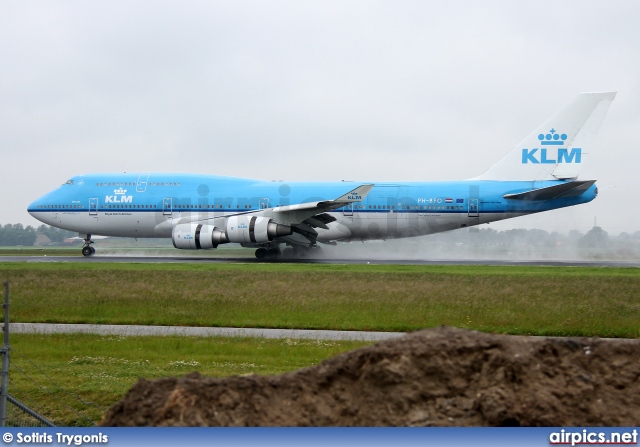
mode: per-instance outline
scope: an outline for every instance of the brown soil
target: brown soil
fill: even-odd
[[[248,376],[219,379],[204,377],[196,373],[177,378],[168,378],[151,381],[140,379],[122,400],[109,409],[101,422],[101,426],[637,426],[640,422],[640,340],[618,340],[591,338],[551,338],[496,335],[446,327],[417,332],[340,355],[316,366],[276,376]]]

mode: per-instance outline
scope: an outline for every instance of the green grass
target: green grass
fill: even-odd
[[[24,322],[142,324],[407,331],[444,324],[490,332],[520,334],[640,337],[640,269],[627,268],[362,265],[248,264],[196,264],[34,263],[0,263],[0,279],[11,282],[11,321]],[[98,421],[104,410],[123,395],[139,377],[152,378],[180,375],[195,371],[214,376],[258,373],[273,374],[297,369],[369,343],[185,337],[104,337],[92,335],[37,335],[13,334],[12,339],[12,367],[10,391],[60,425],[86,425]],[[79,399],[94,403],[84,406]]]
[[[0,256],[68,256],[77,255],[80,251],[80,247],[0,247]]]
[[[245,374],[276,374],[319,363],[324,359],[371,343],[353,342],[207,337],[131,337],[76,334],[68,335],[42,335],[16,334],[12,336],[11,370],[9,388],[11,394],[51,420],[58,426],[85,426],[97,423],[106,409],[121,398],[139,378],[152,379],[186,374],[196,371],[206,375],[220,377]]]
[[[576,335],[618,337],[640,337],[640,268],[444,266],[260,264],[203,264],[5,263],[0,265],[0,277],[11,280],[12,321],[25,322],[173,325],[401,331],[446,325],[499,333],[542,335]]]

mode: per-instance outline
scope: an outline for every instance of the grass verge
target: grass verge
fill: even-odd
[[[407,331],[442,325],[470,328],[494,333],[620,337],[640,337],[640,269],[630,268],[474,266],[340,265],[270,264],[202,264],[4,263],[0,265],[0,277],[11,280],[12,321],[23,322],[172,325],[401,331]]]

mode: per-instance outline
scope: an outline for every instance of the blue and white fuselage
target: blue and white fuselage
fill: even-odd
[[[398,238],[431,234],[589,202],[597,196],[596,182],[577,180],[587,147],[615,94],[611,93],[580,94],[576,100],[541,126],[482,176],[470,180],[437,182],[274,182],[203,174],[161,173],[90,174],[75,176],[55,190],[37,199],[27,208],[30,214],[44,223],[85,235],[84,255],[92,255],[91,235],[172,238],[175,248],[190,249],[213,248],[230,241],[257,248],[256,256],[278,256],[280,246],[284,244],[300,249],[322,243],[344,241]]]
[[[93,174],[74,177],[57,189],[33,202],[29,208],[30,214],[44,223],[68,230],[98,235],[132,237],[170,237],[176,223],[214,221],[241,214],[255,214],[269,208],[276,208],[299,203],[330,201],[361,184],[373,184],[371,191],[362,199],[327,213],[337,220],[328,224],[330,229],[318,229],[318,241],[383,239],[430,234],[589,202],[597,195],[594,184],[578,196],[538,201],[513,200],[505,199],[504,194],[514,194],[551,186],[559,182],[491,181],[468,181],[401,183],[335,182],[272,182],[205,175],[166,174]]]

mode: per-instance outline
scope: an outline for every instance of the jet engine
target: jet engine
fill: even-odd
[[[178,224],[172,229],[172,241],[175,248],[180,249],[208,249],[215,248],[220,244],[228,243],[229,241],[224,231],[212,225],[194,223]]]
[[[267,243],[278,237],[290,235],[294,232],[291,226],[276,223],[272,219],[264,217],[243,215],[229,217],[226,222],[225,229],[226,234],[230,242],[245,243]]]
[[[208,224],[191,223],[177,224],[172,231],[172,241],[175,248],[180,249],[208,249],[215,248],[219,245],[230,242],[241,243],[253,243],[258,244],[267,243],[278,237],[290,235],[294,232],[291,226],[276,223],[270,218],[255,216],[240,215],[227,218],[224,224],[224,229]]]

